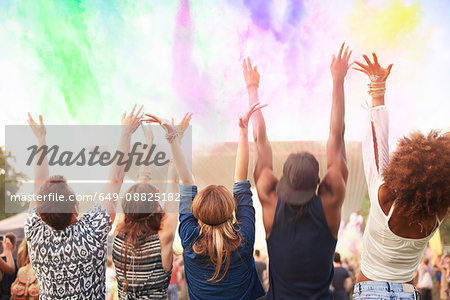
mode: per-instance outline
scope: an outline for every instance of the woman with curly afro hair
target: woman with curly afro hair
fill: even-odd
[[[418,292],[413,285],[413,277],[424,253],[428,242],[442,222],[448,215],[450,204],[450,187],[449,183],[450,173],[450,134],[433,131],[425,135],[419,132],[415,132],[400,139],[394,153],[389,158],[388,137],[388,115],[384,103],[385,83],[392,67],[382,68],[378,62],[377,56],[373,52],[373,62],[364,54],[363,56],[367,64],[356,62],[358,67],[354,68],[368,75],[370,79],[369,93],[372,97],[372,105],[369,109],[369,119],[362,148],[365,174],[367,182],[370,201],[370,212],[364,234],[361,261],[361,270],[356,282],[353,299],[365,299],[369,296],[386,299],[417,299]]]

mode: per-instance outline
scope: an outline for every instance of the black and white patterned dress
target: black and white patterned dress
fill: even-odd
[[[134,247],[130,245],[128,250],[127,259],[127,273],[128,287],[126,291],[123,290],[125,283],[123,258],[125,251],[125,242],[124,244],[125,235],[119,233],[114,239],[113,246],[113,259],[116,270],[118,284],[119,296],[120,300],[127,299],[167,299],[168,286],[170,282],[171,275],[171,271],[168,272],[163,269],[162,263],[160,243],[158,233],[143,237],[139,238],[139,250],[135,251]]]
[[[92,208],[80,218],[78,222],[62,230],[55,230],[50,227],[35,213],[35,209],[31,210],[26,221],[24,230],[28,245],[30,260],[37,277],[40,289],[40,300],[71,299],[105,299],[105,275],[107,251],[107,236],[111,228],[111,220],[109,215],[103,207],[97,205]]]

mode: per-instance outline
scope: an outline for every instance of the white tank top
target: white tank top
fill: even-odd
[[[378,193],[380,186],[384,183],[381,174],[389,162],[388,129],[389,124],[387,112],[385,106],[378,106],[369,109],[370,118],[366,130],[366,134],[362,145],[364,168],[367,182],[370,201],[370,211],[363,237],[363,246],[361,260],[361,271],[368,278],[375,281],[402,282],[402,283],[411,281],[425,251],[427,244],[441,223],[437,217],[437,226],[429,236],[419,239],[412,239],[400,237],[393,233],[390,229],[388,223],[393,211],[395,207],[395,202],[392,206],[387,217],[384,213],[379,204]],[[374,129],[377,143],[379,164],[377,168],[375,157],[372,129],[370,120],[374,125]]]

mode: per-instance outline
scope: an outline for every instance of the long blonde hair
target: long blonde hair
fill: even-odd
[[[236,211],[236,204],[233,196],[230,191],[221,185],[209,185],[197,194],[193,201],[193,214],[199,221],[200,231],[199,236],[193,246],[194,253],[203,254],[208,253],[211,262],[216,266],[214,274],[208,281],[220,282],[223,279],[229,268],[232,252],[236,250],[241,243],[241,238],[236,229],[236,220],[233,213]],[[223,264],[225,265],[222,276],[219,278],[220,272]]]
[[[26,238],[24,238],[21,243],[18,249],[17,258],[17,262],[18,268],[20,268],[29,264],[30,262],[28,251],[28,248]]]

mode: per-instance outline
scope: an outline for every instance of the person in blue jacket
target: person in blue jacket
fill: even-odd
[[[233,188],[233,194],[225,187],[221,185],[210,185],[198,192],[191,173],[186,163],[177,138],[177,131],[173,126],[153,115],[149,115],[151,121],[160,123],[166,131],[166,136],[170,144],[175,165],[182,183],[180,187],[180,217],[179,233],[184,251],[185,274],[189,292],[190,299],[256,299],[265,295],[264,290],[258,277],[253,256],[255,237],[255,211],[253,206],[251,186],[247,178],[249,156],[248,133],[248,123],[252,113],[265,106],[257,102],[250,109],[246,115],[239,120],[240,134],[236,159],[235,182]]]

